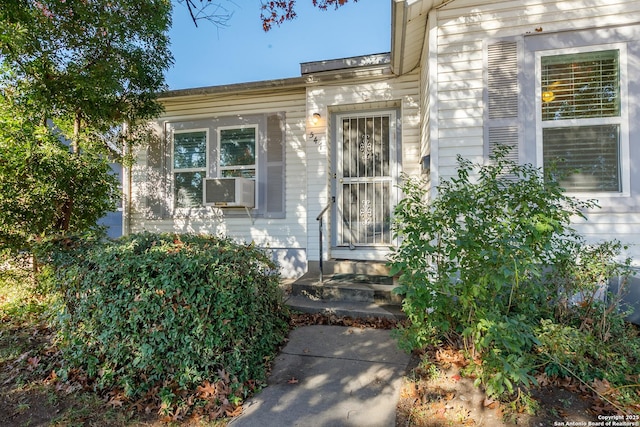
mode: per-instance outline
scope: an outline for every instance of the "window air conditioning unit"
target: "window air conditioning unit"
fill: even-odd
[[[253,208],[255,204],[255,184],[254,180],[240,177],[230,177],[226,178],[204,179],[204,204],[221,207],[240,207]]]

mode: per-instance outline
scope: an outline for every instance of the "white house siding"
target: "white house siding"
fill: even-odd
[[[432,96],[436,94],[431,91],[431,87],[432,73],[428,58],[432,43],[436,39],[430,37],[431,32],[429,28],[433,23],[433,19],[429,18],[426,26],[423,46],[421,48],[421,57],[427,59],[425,63],[420,69],[420,79],[419,83],[420,91],[420,105],[422,106],[420,114],[421,127],[420,130],[420,160],[423,162],[421,171],[427,185],[427,191],[429,191],[433,178],[437,179],[438,173],[436,158],[431,158],[430,154],[432,150],[432,133],[436,131],[438,122],[435,116],[436,111],[432,107]],[[435,13],[429,15],[435,17]]]
[[[423,63],[437,67],[437,75],[430,75],[434,115],[438,125],[432,123],[432,139],[437,139],[432,150],[432,163],[438,166],[438,175],[433,186],[455,174],[457,153],[480,164],[484,159],[483,123],[484,106],[483,99],[484,81],[483,40],[520,36],[552,34],[578,30],[637,24],[640,20],[640,3],[636,0],[566,0],[560,1],[542,0],[501,1],[456,0],[434,11],[436,22],[426,36],[437,37]],[[600,198],[601,209],[588,214],[589,222],[577,222],[575,226],[591,240],[616,238],[633,245],[629,254],[640,264],[640,189],[633,179],[638,174],[632,163],[631,197]],[[629,102],[630,136],[638,132],[636,122],[640,117],[634,102]],[[630,71],[630,87],[639,70],[635,68]],[[636,136],[630,138],[630,146],[640,142]],[[627,65],[638,67],[637,57]],[[523,120],[532,123],[532,118]]]
[[[200,95],[168,98],[164,100],[165,112],[156,125],[156,131],[161,137],[165,122],[271,113],[283,113],[285,121],[285,218],[279,219],[258,217],[251,220],[243,209],[233,209],[234,214],[230,216],[218,210],[207,208],[195,211],[188,215],[174,216],[169,212],[161,218],[153,217],[146,206],[151,193],[157,193],[170,206],[170,188],[150,188],[149,183],[158,183],[157,172],[149,161],[149,147],[138,149],[137,161],[132,174],[132,202],[131,233],[144,230],[167,232],[187,232],[213,234],[224,234],[240,241],[253,242],[257,245],[269,248],[281,264],[283,275],[291,277],[302,275],[307,269],[307,207],[306,192],[307,160],[305,150],[305,88],[292,88],[284,90],[272,90],[257,92]],[[170,179],[170,171],[165,181]]]
[[[315,111],[321,114],[323,120],[318,126],[309,128],[307,132],[306,145],[307,158],[308,206],[309,215],[307,220],[308,238],[307,244],[309,260],[319,260],[319,232],[316,217],[329,202],[331,185],[329,177],[333,131],[330,127],[330,121],[333,114],[345,112],[359,112],[374,109],[398,109],[401,129],[401,169],[408,174],[420,174],[420,103],[419,94],[419,69],[397,78],[389,76],[351,84],[340,81],[330,85],[310,86],[307,91],[307,109],[310,117]],[[331,224],[329,220],[323,248],[325,260],[331,256],[326,237],[331,235]],[[364,254],[364,258],[384,259],[384,254],[370,254]],[[330,214],[324,218],[330,219]]]

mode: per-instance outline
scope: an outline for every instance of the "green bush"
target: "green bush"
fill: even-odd
[[[263,251],[251,245],[235,244],[230,239],[190,235],[144,233],[127,237],[111,242],[93,243],[65,241],[54,259],[58,269],[58,288],[62,295],[63,305],[58,320],[66,372],[81,367],[93,381],[97,390],[120,389],[129,398],[141,397],[155,388],[166,405],[175,404],[178,396],[208,381],[213,384],[221,376],[235,377],[236,399],[242,399],[241,385],[248,382],[260,384],[266,379],[266,361],[270,360],[286,335],[288,314],[282,299],[276,267]]]
[[[563,361],[572,353],[582,359],[570,366],[586,366],[596,360],[597,347],[588,353],[584,348],[569,348],[579,342],[619,342],[611,336],[627,337],[618,304],[621,294],[605,296],[609,280],[616,277],[626,278],[630,273],[630,259],[620,263],[622,246],[614,241],[590,246],[569,226],[572,218],[583,217],[582,210],[596,205],[567,196],[557,184],[531,165],[520,165],[507,159],[507,148],[499,148],[486,165],[476,165],[458,156],[458,175],[440,185],[435,200],[428,200],[423,182],[407,178],[403,186],[405,197],[396,208],[394,230],[402,242],[390,257],[391,274],[400,274],[398,292],[404,295],[403,308],[410,322],[398,331],[404,347],[411,349],[461,340],[470,357],[481,360],[473,372],[491,395],[509,395],[519,386],[527,386],[535,381],[534,376],[540,365],[547,365],[557,375],[569,373],[552,361],[555,353]],[[619,348],[617,358],[608,353],[609,363],[617,363],[620,376],[634,374]],[[604,360],[600,360],[596,371],[579,370],[587,381],[603,372]]]

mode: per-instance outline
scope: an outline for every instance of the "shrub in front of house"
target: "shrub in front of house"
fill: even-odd
[[[400,275],[398,292],[404,295],[403,308],[409,320],[398,332],[404,346],[409,349],[424,348],[442,343],[459,343],[471,361],[467,370],[490,395],[506,398],[520,394],[518,390],[536,383],[536,377],[543,374],[550,378],[573,376],[586,383],[605,381],[613,387],[625,385],[626,378],[636,378],[640,371],[640,341],[633,327],[625,324],[618,304],[630,273],[630,260],[621,257],[623,246],[615,241],[589,246],[571,226],[571,219],[583,217],[583,209],[595,207],[594,202],[569,198],[555,181],[531,165],[520,165],[508,159],[508,149],[499,148],[486,165],[476,165],[459,157],[457,175],[439,186],[437,198],[428,201],[424,183],[407,178],[403,187],[405,196],[395,211],[395,233],[403,239],[391,257],[391,273]],[[607,284],[613,279],[620,281],[619,293],[608,293]],[[620,387],[633,395],[632,387]]]
[[[192,392],[199,390],[201,395],[239,403],[244,396],[243,385],[258,386],[265,381],[268,364],[288,332],[288,313],[282,298],[276,266],[264,251],[252,245],[239,244],[227,239],[207,236],[145,233],[132,235],[118,240],[91,244],[62,242],[66,249],[57,251],[57,286],[62,296],[62,306],[58,321],[61,348],[66,362],[60,373],[63,378],[78,368],[87,375],[96,389],[110,392],[110,396],[133,401],[150,396],[161,400],[160,405],[168,413]]]

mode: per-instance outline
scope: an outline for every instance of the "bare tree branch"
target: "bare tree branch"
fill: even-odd
[[[218,27],[226,27],[234,12],[225,7],[219,2],[212,0],[176,0],[178,4],[184,5],[187,9],[194,24],[197,28],[199,20],[205,20],[209,21]],[[261,0],[261,17],[264,31],[268,31],[272,29],[274,25],[279,26],[285,22],[295,19],[298,16],[295,10],[296,0]],[[314,7],[323,10],[327,10],[331,7],[336,9],[347,4],[350,0],[311,0]],[[227,1],[237,6],[232,0]],[[355,3],[359,0],[351,0]]]
[[[280,0],[276,1],[266,0],[261,0],[261,18],[263,22],[263,29],[266,32],[272,29],[274,25],[279,26],[285,22],[295,19],[298,15],[295,11],[296,0]],[[321,10],[328,10],[328,8],[332,6],[336,9],[346,4],[350,0],[312,0],[313,6]],[[353,0],[354,3],[359,0]]]
[[[218,2],[211,0],[177,0],[177,3],[185,6],[186,7],[195,26],[198,27],[198,21],[202,20],[206,20],[218,27],[227,27],[229,21],[233,15],[233,11]],[[227,0],[227,2],[236,5],[232,0]]]

